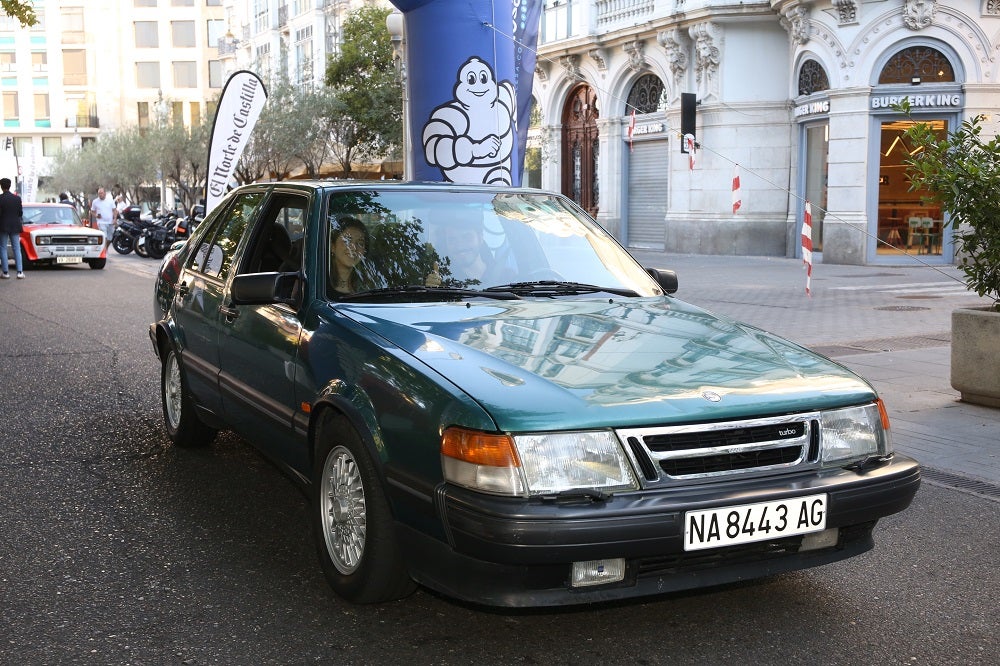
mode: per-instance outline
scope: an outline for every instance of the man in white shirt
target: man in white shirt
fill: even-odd
[[[105,250],[110,244],[114,230],[118,213],[113,198],[107,194],[105,188],[102,187],[98,189],[97,196],[92,202],[90,212],[91,226],[102,230],[105,235]]]

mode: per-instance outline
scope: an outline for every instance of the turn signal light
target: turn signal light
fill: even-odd
[[[485,433],[457,427],[453,427],[445,430],[442,436],[441,449],[442,455],[476,465],[484,465],[496,467],[520,467],[521,464],[515,448],[513,440],[509,435]]]

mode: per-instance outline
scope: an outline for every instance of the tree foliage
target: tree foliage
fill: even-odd
[[[391,9],[365,6],[350,13],[343,26],[343,41],[339,53],[330,57],[327,64],[325,81],[333,90],[340,104],[334,108],[338,112],[332,122],[337,144],[335,154],[345,174],[350,175],[351,161],[372,160],[389,155],[402,141],[402,89],[394,67],[391,39],[385,22]]]
[[[968,286],[979,295],[993,299],[993,308],[1000,311],[1000,206],[1000,139],[994,137],[988,141],[982,137],[983,116],[976,116],[949,133],[937,132],[930,123],[916,122],[905,133],[916,151],[906,161],[911,191],[925,190],[931,193],[923,198],[926,202],[939,205],[948,215],[960,256],[960,266],[965,274]],[[911,109],[907,100],[897,108],[908,115]]]
[[[33,3],[29,0],[0,0],[0,5],[6,15],[17,18],[23,27],[29,27],[37,24],[38,20],[33,7]]]

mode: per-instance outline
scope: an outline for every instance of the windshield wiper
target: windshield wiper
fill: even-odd
[[[428,287],[420,285],[409,285],[401,287],[390,287],[374,289],[339,296],[337,300],[342,301],[358,301],[381,300],[404,302],[415,300],[425,301],[444,300],[459,300],[466,297],[482,297],[500,300],[520,300],[519,296],[510,290],[483,291],[463,288],[441,287]]]
[[[543,296],[550,295],[556,296],[589,293],[604,292],[627,297],[639,297],[638,293],[633,290],[624,288],[600,286],[583,283],[548,280],[520,282],[508,284],[493,286],[483,290],[485,292],[511,292],[515,294]]]

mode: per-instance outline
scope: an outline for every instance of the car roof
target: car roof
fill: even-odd
[[[22,202],[22,207],[29,207],[52,208],[73,208],[73,206],[69,204],[54,203],[44,202]]]
[[[386,190],[393,189],[408,190],[450,190],[492,192],[500,191],[507,192],[529,192],[537,194],[551,194],[551,192],[535,188],[515,187],[499,185],[483,185],[433,181],[362,180],[336,179],[302,179],[252,183],[241,186],[237,190],[256,188],[266,189],[272,187],[299,187],[304,189],[325,190],[350,189],[373,189]]]

